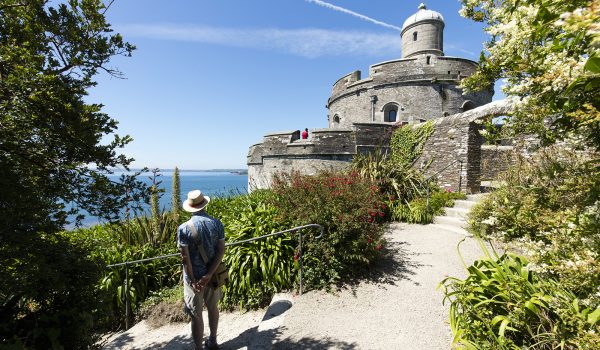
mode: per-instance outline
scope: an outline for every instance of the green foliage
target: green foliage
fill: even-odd
[[[470,229],[474,234],[508,243],[523,251],[532,261],[532,267],[545,276],[557,278],[566,286],[573,290],[580,299],[598,305],[600,301],[600,179],[599,164],[588,156],[571,151],[552,149],[541,150],[531,161],[522,159],[505,177],[505,184],[474,208],[470,217]]]
[[[58,235],[38,234],[25,234],[13,241],[0,245],[0,277],[2,284],[0,291],[1,308],[0,317],[0,337],[3,345],[18,348],[61,349],[85,349],[97,340],[92,330],[100,318],[105,317],[107,310],[108,294],[95,289],[101,274],[102,266],[89,259],[87,251]]]
[[[547,143],[577,135],[590,146],[600,149],[600,42],[600,35],[596,25],[600,20],[600,4],[598,0],[576,0],[564,1],[530,0],[526,1],[516,0],[460,0],[463,4],[462,15],[484,24],[491,39],[483,46],[487,49],[482,52],[478,71],[461,82],[467,90],[490,89],[496,80],[503,79],[506,83],[502,91],[508,96],[514,96],[517,108],[513,117],[508,120],[508,127],[515,134],[536,133]]]
[[[54,5],[45,0],[16,1],[0,0],[0,212],[0,287],[1,342],[16,343],[23,347],[40,348],[86,348],[93,343],[93,315],[102,310],[103,294],[93,288],[99,278],[99,269],[95,262],[88,260],[86,250],[55,235],[70,220],[68,215],[76,215],[82,210],[109,220],[116,220],[125,206],[134,205],[147,198],[146,186],[133,175],[124,175],[116,182],[105,176],[115,167],[127,169],[132,160],[118,153],[132,138],[114,135],[118,123],[104,113],[100,104],[85,103],[87,89],[95,86],[94,77],[99,70],[118,75],[108,64],[112,56],[119,55],[129,56],[134,48],[113,31],[103,15],[107,8],[101,1],[89,0],[59,2]]]
[[[171,211],[173,214],[175,220],[178,221],[179,219],[179,214],[182,209],[181,193],[180,186],[180,179],[179,168],[175,167],[172,180],[172,197],[171,201],[172,207]]]
[[[390,143],[391,154],[390,159],[396,167],[411,167],[417,159],[421,156],[425,142],[431,135],[434,130],[432,121],[429,121],[414,127],[404,126],[399,128],[394,131]]]
[[[397,164],[389,159],[390,158],[379,149],[372,153],[356,155],[353,159],[352,165],[352,169],[362,177],[367,178],[376,183],[383,193],[392,198],[390,201],[396,200],[406,202],[425,194],[424,179],[422,173],[414,169],[407,164]]]
[[[454,336],[454,343],[465,349],[549,349],[596,349],[600,339],[600,308],[595,309],[583,306],[573,293],[564,287],[556,280],[543,278],[528,268],[528,263],[525,258],[514,255],[504,255],[497,259],[489,258],[477,261],[468,268],[468,275],[466,279],[448,278],[441,283],[446,294],[445,301],[450,301],[450,323]]]
[[[147,244],[157,247],[166,244],[174,244],[176,231],[180,223],[174,219],[173,214],[169,212],[162,212],[157,219],[146,216],[137,216],[129,222],[122,223],[111,226],[120,238],[123,244],[141,246]]]
[[[134,47],[124,41],[120,35],[113,33],[103,14],[106,8],[100,1],[88,0],[62,2],[53,6],[42,0],[21,2],[3,0],[0,5],[0,109],[0,209],[3,214],[0,220],[1,236],[39,231],[54,232],[61,229],[68,220],[68,215],[76,215],[81,208],[93,215],[115,220],[119,217],[121,208],[145,197],[145,186],[132,175],[125,175],[118,181],[111,181],[106,175],[114,166],[127,168],[132,160],[116,153],[132,139],[115,135],[117,122],[101,111],[101,104],[89,104],[84,101],[87,89],[97,85],[92,79],[99,69],[115,75],[119,73],[107,65],[111,57],[117,55],[129,56]]]
[[[254,242],[228,247],[225,253],[224,260],[229,268],[229,282],[224,288],[224,294],[221,304],[224,308],[231,309],[236,307],[250,309],[268,305],[274,293],[294,287],[298,266],[294,264],[293,256],[297,242],[291,233]],[[226,198],[215,198],[207,208],[209,214],[220,218],[225,227],[226,240],[228,244],[280,231],[289,228],[276,220],[276,211],[273,205],[268,203],[272,193],[268,191],[255,191],[250,194]]]
[[[160,169],[156,168],[151,170],[152,174],[151,178],[152,184],[150,189],[151,195],[151,220],[154,236],[157,236],[159,233],[162,218],[160,214],[159,203],[160,195],[164,190],[158,187],[162,183],[157,179],[161,176]]]
[[[278,211],[278,221],[289,222],[291,227],[313,223],[323,225],[326,231],[321,239],[314,239],[317,233],[306,235],[303,239],[303,255],[305,271],[305,283],[308,288],[317,288],[326,287],[343,279],[360,274],[377,258],[384,242],[382,238],[386,207],[384,203],[384,197],[375,183],[354,173],[324,173],[314,176],[307,176],[294,173],[277,175],[274,179],[273,190],[276,196],[273,201]]]
[[[444,214],[444,207],[453,207],[455,199],[465,199],[466,195],[462,193],[456,193],[438,190],[440,188],[433,188],[428,207],[426,198],[417,198],[405,204],[397,202],[391,206],[392,214],[392,219],[410,223],[427,224],[433,222],[434,215],[435,216]]]
[[[128,266],[129,299],[134,312],[138,305],[153,291],[166,287],[171,287],[179,283],[181,273],[178,262],[180,258],[178,256],[168,259],[158,259],[143,263]],[[164,246],[156,248],[151,245],[146,245],[139,247],[127,246],[121,247],[115,246],[109,249],[94,252],[92,256],[107,265],[148,258],[163,255],[177,253],[176,247],[173,243],[171,246]],[[125,266],[110,267],[100,282],[100,289],[108,292],[112,296],[113,309],[117,318],[122,320],[125,313],[125,303],[126,293],[124,284],[125,278]]]

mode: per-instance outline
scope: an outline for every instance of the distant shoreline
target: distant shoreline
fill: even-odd
[[[238,175],[248,175],[248,169],[179,169],[179,172],[209,172],[226,173],[230,173]],[[160,172],[173,172],[174,169],[169,168],[167,169],[159,169]],[[141,171],[141,168],[132,168],[128,171],[134,172]],[[109,169],[112,171],[123,171],[123,169],[118,169]],[[150,167],[148,171],[152,170]]]

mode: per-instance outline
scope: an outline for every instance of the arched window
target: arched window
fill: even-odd
[[[335,124],[339,124],[340,122],[340,118],[337,114],[335,115],[334,115],[333,119],[333,123]]]
[[[414,32],[413,35],[413,41],[417,41],[417,34],[418,36],[417,32]]]
[[[388,113],[388,122],[395,122],[397,118],[397,110],[390,110]]]

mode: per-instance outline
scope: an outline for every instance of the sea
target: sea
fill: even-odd
[[[192,190],[199,189],[206,195],[219,197],[243,194],[247,193],[247,188],[248,178],[247,174],[240,174],[239,171],[202,171],[180,170],[180,190],[182,203],[186,199],[187,193]],[[160,194],[159,205],[161,210],[170,210],[172,193],[173,170],[165,170],[160,172],[157,178],[160,182],[159,187],[164,191]],[[82,211],[86,218],[82,222],[82,227],[89,227],[101,223],[98,219]],[[151,184],[152,173],[149,172],[140,174],[139,179],[150,185]],[[116,171],[108,177],[116,180],[125,172],[120,172]],[[150,208],[146,205],[145,212],[140,214],[149,214]],[[74,228],[74,225],[68,225],[67,228]]]

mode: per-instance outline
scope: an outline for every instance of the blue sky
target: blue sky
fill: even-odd
[[[119,122],[119,134],[129,134],[134,140],[122,152],[136,159],[134,167],[150,167],[190,169],[245,168],[248,146],[261,141],[264,133],[307,128],[322,128],[327,126],[327,112],[325,105],[335,80],[359,68],[366,78],[370,64],[400,58],[400,35],[393,26],[401,27],[405,19],[416,11],[420,1],[404,0],[332,0],[326,2],[390,25],[378,24],[348,13],[325,6],[316,1],[296,0],[204,0],[192,1],[116,0],[107,12],[107,16],[115,31],[122,33],[125,39],[138,47],[131,58],[114,58],[110,64],[123,72],[126,80],[98,75],[98,86],[90,91],[89,101],[105,104],[104,111]],[[428,8],[441,12],[445,19],[445,54],[477,60],[486,37],[481,25],[458,16],[460,2],[452,0],[431,0],[426,3]]]

